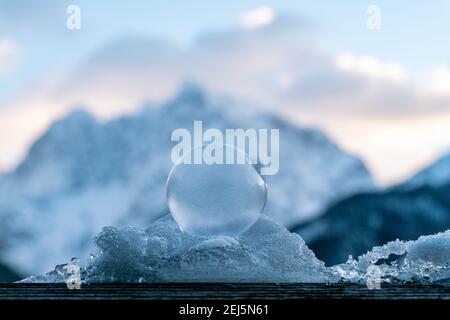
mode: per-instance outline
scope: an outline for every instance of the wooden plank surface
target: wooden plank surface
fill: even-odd
[[[8,284],[2,283],[0,287],[0,300],[201,300],[207,299],[212,300],[281,300],[286,299],[290,300],[319,299],[379,299],[396,300],[427,299],[431,300],[440,299],[450,300],[450,285],[421,285],[417,284],[397,285],[382,285],[381,289],[369,290],[366,286],[353,284],[230,284],[185,284],[179,283],[151,284],[83,284],[79,290],[70,290],[63,284]]]

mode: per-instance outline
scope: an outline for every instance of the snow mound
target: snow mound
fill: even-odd
[[[346,263],[331,267],[332,272],[343,280],[353,282],[365,282],[370,275],[374,265],[378,266],[379,274],[382,282],[436,282],[440,281],[445,282],[450,282],[450,229],[445,232],[427,236],[421,236],[417,241],[403,241],[397,240],[374,248],[365,254],[360,256],[357,260],[350,258]]]
[[[106,227],[94,240],[99,252],[82,271],[83,282],[284,282],[327,282],[337,279],[311,251],[300,236],[290,232],[284,227],[276,224],[266,216],[262,216],[253,227],[237,238],[193,236],[181,231],[171,216],[168,215],[156,221],[144,230],[131,227],[121,229]],[[68,275],[64,271],[64,266],[58,266],[57,269],[43,276],[26,278],[23,282],[64,282]]]

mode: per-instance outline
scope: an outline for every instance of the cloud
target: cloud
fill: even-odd
[[[272,7],[262,6],[264,7],[259,7],[246,12],[241,16],[240,23],[242,27],[249,28],[254,28],[270,24],[274,21],[276,16],[274,11]]]
[[[431,96],[435,96],[443,98],[450,98],[450,66],[445,64],[435,67],[426,78],[424,83],[425,93]]]
[[[17,66],[19,58],[19,49],[17,44],[12,39],[6,38],[0,38],[0,77],[6,74],[12,70]]]
[[[336,58],[336,66],[345,72],[360,74],[367,77],[373,78],[377,78],[388,81],[402,82],[406,80],[407,76],[405,69],[401,64],[394,62],[383,62],[371,56],[357,56],[350,53],[341,53]]]
[[[180,84],[189,78],[202,84],[214,94],[227,95],[240,100],[271,107],[292,120],[304,124],[319,126],[336,138],[340,144],[364,158],[382,182],[391,182],[403,178],[450,145],[450,136],[437,134],[433,127],[432,122],[424,119],[439,119],[440,124],[450,123],[450,98],[447,94],[449,66],[438,67],[430,76],[431,80],[418,81],[409,75],[406,67],[395,61],[383,61],[374,57],[345,52],[336,55],[325,52],[315,45],[314,30],[305,20],[278,15],[272,19],[268,19],[270,10],[257,10],[244,14],[247,25],[258,26],[249,28],[240,26],[224,32],[202,35],[190,48],[181,48],[163,41],[139,37],[123,37],[107,45],[78,66],[62,83],[46,89],[46,104],[62,110],[81,104],[88,106],[93,113],[102,118],[108,118],[137,108],[145,101],[162,101],[174,94]],[[30,137],[37,133],[36,129],[27,131]],[[29,137],[20,142],[30,141]]]

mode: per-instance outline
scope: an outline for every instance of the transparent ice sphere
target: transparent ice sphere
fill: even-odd
[[[237,236],[251,227],[258,219],[264,208],[267,197],[266,183],[255,167],[248,161],[244,164],[189,164],[184,155],[174,166],[169,175],[167,183],[167,199],[170,212],[182,230],[194,235],[211,236]],[[242,154],[238,149],[228,145],[223,145],[223,152],[224,156],[232,147],[234,152]],[[191,159],[194,150],[191,150]]]

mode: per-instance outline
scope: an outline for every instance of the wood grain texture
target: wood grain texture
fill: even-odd
[[[206,300],[292,300],[347,299],[368,300],[366,299],[399,300],[423,299],[430,300],[450,300],[450,285],[421,285],[417,284],[397,285],[384,285],[378,290],[369,290],[365,286],[353,284],[233,284],[215,284],[207,283],[197,284],[187,283],[143,284],[83,284],[80,290],[70,290],[63,284],[18,284],[14,283],[8,284],[2,283],[0,287],[0,300]]]

